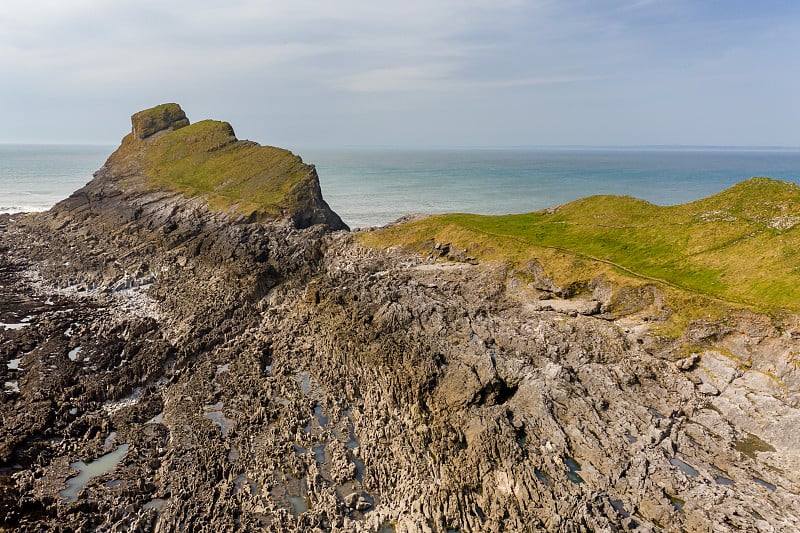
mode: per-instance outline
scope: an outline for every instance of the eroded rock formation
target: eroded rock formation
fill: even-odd
[[[0,323],[0,371],[4,385],[0,434],[0,526],[11,530],[298,531],[791,531],[800,527],[799,330],[794,318],[785,317],[780,331],[766,317],[744,312],[723,324],[694,322],[676,342],[655,338],[650,325],[663,302],[618,319],[598,314],[610,292],[601,282],[577,299],[539,277],[524,283],[508,266],[364,247],[326,206],[313,179],[292,210],[267,218],[252,217],[149,180],[141,165],[152,142],[174,130],[166,128],[144,139],[134,134],[139,152],[121,148],[86,187],[45,214],[0,216]],[[94,477],[77,486],[74,477],[94,460]]]
[[[146,110],[137,113],[132,116],[132,132],[135,137],[142,140],[160,131],[171,129],[178,129],[189,125],[189,121],[185,113],[179,105],[174,103],[168,103]]]

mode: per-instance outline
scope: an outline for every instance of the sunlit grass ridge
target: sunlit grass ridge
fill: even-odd
[[[398,244],[422,250],[432,241],[453,243],[480,260],[503,260],[519,266],[531,258],[540,258],[556,277],[567,279],[611,272],[691,293],[758,310],[800,312],[800,233],[796,227],[800,222],[800,188],[795,184],[763,178],[752,178],[711,197],[682,205],[663,207],[629,197],[611,196],[592,196],[554,208],[521,215],[487,216],[464,214],[446,214],[381,230],[361,237],[366,243],[377,246]]]
[[[188,196],[201,198],[216,210],[233,211],[246,216],[273,217],[288,213],[305,204],[316,188],[314,167],[303,162],[301,158],[287,150],[236,139],[232,127],[226,122],[205,120],[177,129],[162,130],[142,140],[130,133],[109,160],[112,165],[127,168],[130,175],[144,176],[148,187],[175,190]]]

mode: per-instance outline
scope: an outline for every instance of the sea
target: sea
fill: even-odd
[[[506,149],[309,149],[295,150],[305,161],[316,165],[324,198],[352,229],[382,226],[410,213],[463,212],[485,214],[526,213],[596,194],[630,195],[660,205],[673,205],[692,201],[721,191],[744,179],[761,176],[800,183],[800,148],[656,147],[543,147]],[[113,150],[113,146],[0,145],[0,213],[45,210],[88,182]]]

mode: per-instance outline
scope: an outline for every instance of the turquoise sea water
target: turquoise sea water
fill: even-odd
[[[713,194],[751,176],[766,176],[800,183],[800,149],[660,148],[542,148],[538,149],[488,150],[384,150],[368,149],[324,150],[305,149],[299,152],[305,161],[316,165],[325,198],[334,210],[352,227],[366,227],[386,224],[408,213],[468,212],[490,214],[529,212],[594,194],[622,194],[641,198],[662,205],[683,203]],[[23,146],[0,145],[0,213],[28,210],[44,210],[86,183],[114,149],[109,146]]]
[[[100,168],[114,148],[109,146],[39,145],[0,145],[0,213],[45,210],[91,180],[93,172]]]
[[[800,183],[800,149],[749,150],[704,148],[664,149],[630,149],[543,148],[518,150],[448,150],[414,151],[371,150],[303,151],[303,159],[316,164],[326,200],[352,228],[385,224],[405,214],[416,212],[432,213],[459,212],[498,214],[530,212],[595,194],[631,195],[661,205],[684,203],[716,193],[740,181],[755,176],[765,176]]]

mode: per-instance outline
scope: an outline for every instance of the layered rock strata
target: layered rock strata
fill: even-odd
[[[45,214],[0,216],[0,323],[0,371],[4,385],[0,434],[0,527],[12,530],[216,531],[221,530],[410,532],[423,531],[787,531],[800,529],[799,338],[790,316],[779,331],[766,317],[744,312],[723,324],[696,322],[674,343],[655,338],[646,313],[614,319],[595,314],[606,294],[599,286],[589,299],[570,299],[524,285],[508,265],[422,256],[397,249],[377,250],[362,246],[324,202],[312,178],[308,199],[270,217],[246,215],[147,178],[147,152],[183,118],[173,113],[148,136],[135,135],[111,158],[89,185]],[[91,463],[95,475],[79,486],[74,478]]]

